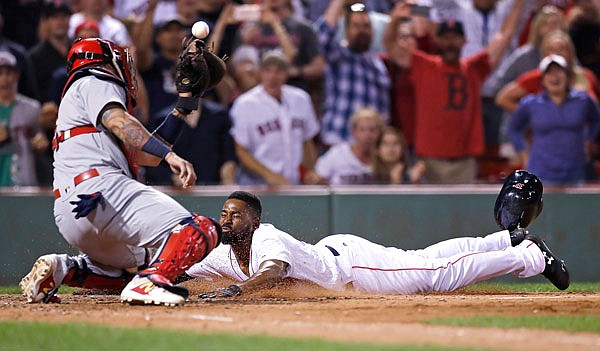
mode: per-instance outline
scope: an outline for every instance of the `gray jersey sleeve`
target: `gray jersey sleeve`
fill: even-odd
[[[86,82],[83,88],[88,90],[87,93],[82,94],[86,99],[85,104],[86,114],[92,119],[91,121],[93,125],[98,127],[100,122],[100,113],[107,104],[112,103],[119,103],[125,110],[126,102],[126,94],[124,89],[116,83],[97,79]]]

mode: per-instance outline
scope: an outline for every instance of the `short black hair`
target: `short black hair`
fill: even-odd
[[[242,191],[235,191],[229,195],[227,199],[235,199],[240,200],[246,203],[253,211],[256,216],[260,219],[262,214],[262,207],[260,199],[254,194],[248,192]]]

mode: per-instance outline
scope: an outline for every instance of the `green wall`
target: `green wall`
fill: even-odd
[[[263,202],[263,221],[272,223],[300,239],[312,243],[330,233],[355,233],[381,244],[409,249],[421,248],[451,237],[483,235],[498,230],[493,218],[493,207],[498,187],[490,186],[462,188],[424,187],[368,187],[352,188],[300,187],[278,192],[257,191]],[[600,221],[598,217],[600,189],[585,189],[572,190],[546,190],[544,197],[544,211],[530,229],[546,238],[550,247],[566,261],[574,281],[600,281],[600,272],[597,268],[600,261]],[[67,245],[57,231],[52,214],[53,199],[49,193],[28,193],[4,192],[0,197],[0,285],[14,285],[26,274],[37,257],[46,253],[77,252]],[[187,193],[171,194],[187,208],[200,214],[217,217],[225,197],[236,188],[228,187],[205,187]],[[517,279],[510,277],[501,280]]]

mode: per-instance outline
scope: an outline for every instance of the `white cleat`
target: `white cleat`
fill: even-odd
[[[170,292],[163,288],[156,285],[146,277],[135,276],[122,291],[121,296],[121,302],[132,304],[142,304],[149,305],[147,304],[170,306],[177,306],[185,304],[185,298],[177,294]]]
[[[61,285],[57,285],[54,281],[54,273],[58,264],[57,260],[59,255],[53,254],[40,256],[35,262],[30,272],[20,281],[19,286],[28,303],[36,303],[40,302],[47,303],[58,303],[61,301],[60,297],[55,295]]]

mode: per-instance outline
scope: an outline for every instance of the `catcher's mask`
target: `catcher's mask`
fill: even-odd
[[[526,228],[536,219],[543,209],[543,186],[538,177],[531,173],[521,170],[517,170],[507,177],[497,198],[495,205],[494,212],[496,223],[503,229],[507,229],[511,231],[517,228]]]
[[[119,78],[127,87],[128,92],[135,105],[135,101],[137,96],[137,84],[133,59],[128,49],[124,48],[105,39],[94,38],[82,39],[80,38],[75,41],[68,54],[67,68],[69,76],[78,70],[86,67],[95,66],[102,64],[108,64],[114,69],[115,73]]]

